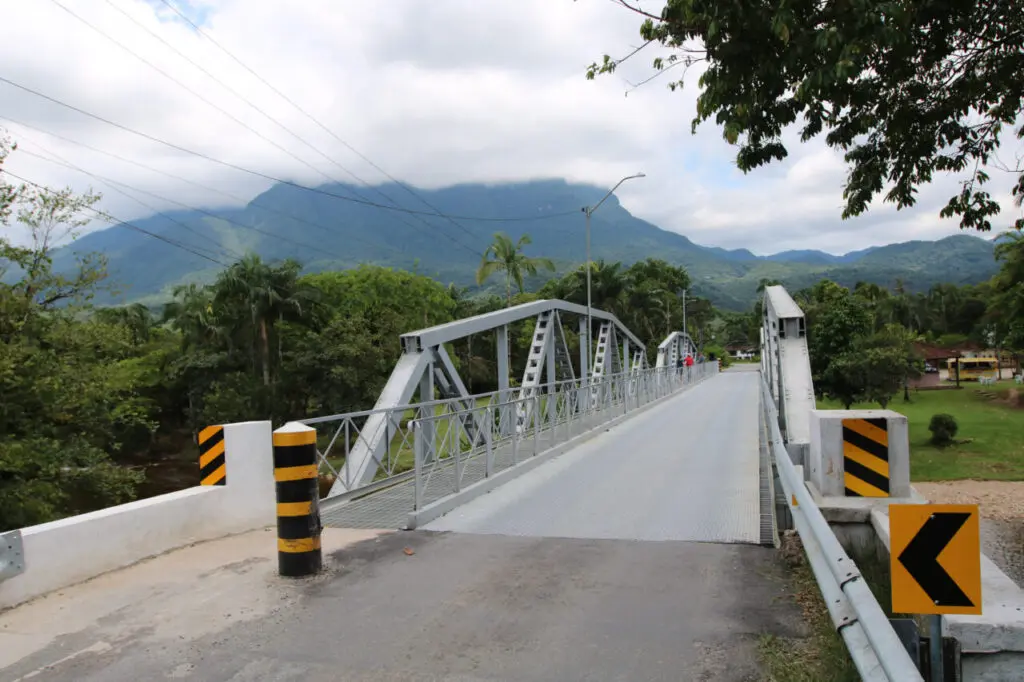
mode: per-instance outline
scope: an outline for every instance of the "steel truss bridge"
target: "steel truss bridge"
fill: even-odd
[[[685,332],[672,332],[659,345],[653,367],[648,362],[646,345],[612,314],[556,300],[542,300],[402,335],[403,352],[373,410],[305,419],[303,423],[317,428],[320,471],[335,478],[321,504],[322,523],[340,527],[425,529],[512,536],[692,541],[778,545],[780,528],[796,527],[830,612],[864,680],[921,680],[920,676],[864,580],[835,537],[807,489],[797,466],[804,463],[810,442],[810,411],[816,407],[803,312],[782,286],[765,289],[760,364],[720,374],[717,360],[687,366],[683,359],[699,352]],[[492,331],[496,334],[497,391],[470,395],[446,346],[468,336]],[[511,325],[533,320],[533,331],[521,379],[513,385],[508,369]],[[574,363],[566,330],[575,317],[580,351]]]

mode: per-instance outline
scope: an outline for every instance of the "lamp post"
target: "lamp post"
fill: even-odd
[[[584,207],[580,209],[586,214],[586,277],[587,299],[587,330],[586,334],[587,352],[588,358],[592,350],[591,342],[592,324],[591,281],[591,235],[590,224],[592,214],[614,193],[617,188],[627,180],[646,177],[644,173],[640,172],[622,179],[598,202],[592,207]]]

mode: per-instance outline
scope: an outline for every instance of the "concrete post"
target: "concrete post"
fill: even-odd
[[[318,503],[316,433],[314,428],[292,421],[273,433],[274,476],[276,485],[279,575],[290,577],[301,577],[318,573],[322,567],[321,542],[321,528]]]
[[[911,498],[909,467],[909,443],[907,417],[890,410],[811,410],[810,447],[808,453],[809,479],[823,496],[856,497]]]
[[[250,520],[251,527],[266,527],[274,522],[274,484],[272,440],[272,425],[268,420],[227,424],[223,426],[223,437],[226,466],[227,492],[238,515]]]

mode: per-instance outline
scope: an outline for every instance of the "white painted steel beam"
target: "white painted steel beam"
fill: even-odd
[[[539,315],[544,312],[555,310],[585,316],[587,312],[587,307],[559,300],[553,299],[530,302],[496,311],[400,335],[406,352],[422,350],[468,336]],[[595,320],[612,322],[621,334],[637,345],[642,346],[643,342],[622,324],[615,315],[592,308],[592,316]]]

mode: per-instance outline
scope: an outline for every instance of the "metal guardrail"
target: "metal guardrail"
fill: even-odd
[[[331,499],[340,503],[408,480],[415,475],[416,454],[419,447],[421,466],[457,464],[458,474],[451,482],[453,488],[466,478],[465,465],[491,450],[491,455],[479,460],[496,471],[561,441],[604,423],[636,404],[645,404],[686,384],[717,369],[718,362],[678,369],[656,368],[607,376],[598,381],[574,379],[546,384],[530,390],[524,398],[517,389],[307,419],[300,422],[322,431],[318,443],[318,466],[320,473],[339,476],[348,455],[360,443],[367,444],[383,434],[386,445],[380,458],[378,479]],[[367,424],[377,424],[388,433],[367,433]],[[420,424],[419,445],[412,425]],[[374,415],[385,415],[385,419],[370,420]],[[436,485],[436,481],[419,481],[425,485]],[[355,481],[344,481],[349,488]]]
[[[25,564],[21,529],[0,533],[0,582],[24,573],[25,569]]]
[[[415,496],[415,510],[423,509],[424,500],[441,498],[461,492],[465,481],[476,482],[566,442],[571,439],[718,372],[718,362],[693,365],[688,368],[657,368],[614,375],[593,383],[575,380],[550,385],[551,391],[538,392],[531,396],[495,402],[442,415],[424,414],[413,421]]]
[[[862,679],[871,682],[923,682],[922,676],[888,620],[856,565],[843,549],[790,459],[781,435],[778,414],[768,386],[762,375],[762,405],[769,431],[769,445],[793,520],[834,625],[843,638],[852,659]]]

